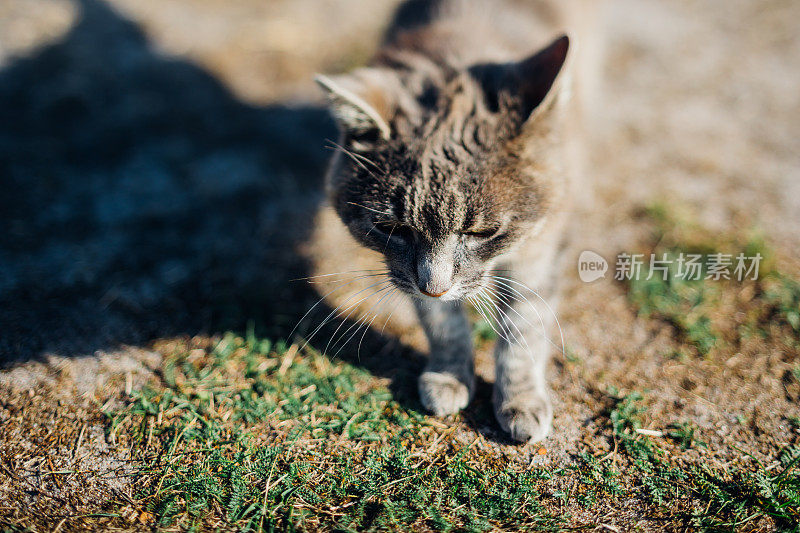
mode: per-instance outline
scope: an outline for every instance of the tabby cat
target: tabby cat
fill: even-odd
[[[329,204],[355,241],[382,257],[390,285],[410,298],[429,342],[430,358],[418,381],[422,404],[439,417],[457,412],[466,406],[474,393],[473,347],[464,302],[472,302],[500,334],[495,349],[494,407],[498,423],[517,441],[540,440],[550,432],[553,414],[544,372],[553,343],[547,338],[554,313],[537,311],[531,300],[555,297],[555,265],[561,248],[572,179],[567,148],[573,116],[569,94],[575,45],[563,32],[568,28],[564,3],[511,0],[412,0],[400,6],[380,49],[369,65],[347,74],[316,79],[328,95],[342,133],[326,179]],[[355,266],[351,256],[339,246],[327,246],[345,268]]]

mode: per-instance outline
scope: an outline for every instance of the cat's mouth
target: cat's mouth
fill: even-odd
[[[443,302],[461,301],[469,298],[471,294],[478,291],[480,287],[476,287],[471,291],[458,282],[454,283],[448,287],[434,288],[422,287],[418,284],[392,275],[390,277],[396,288],[415,299],[428,302],[432,302],[436,301]]]
[[[412,295],[421,300],[426,301],[437,301],[446,302],[462,300],[464,295],[458,293],[461,291],[448,290],[438,293],[429,293],[422,289],[417,289],[416,294]]]
[[[445,290],[437,293],[429,292],[424,289],[420,289],[421,294],[433,298],[439,298],[447,294],[448,290]]]

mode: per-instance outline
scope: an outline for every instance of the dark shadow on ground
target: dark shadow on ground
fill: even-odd
[[[64,39],[8,66],[0,74],[0,332],[2,361],[27,359],[47,351],[70,355],[170,334],[235,327],[250,312],[269,314],[297,298],[285,290],[288,273],[304,271],[291,250],[309,229],[302,223],[318,199],[318,183],[325,160],[324,139],[332,135],[333,125],[324,109],[309,107],[254,107],[236,100],[213,76],[186,61],[164,57],[151,49],[140,29],[98,0],[80,0],[81,18]]]
[[[144,344],[159,337],[240,330],[253,323],[261,335],[284,338],[318,296],[306,283],[288,281],[310,275],[296,249],[308,236],[311,221],[321,199],[321,179],[329,153],[324,139],[335,137],[335,127],[327,111],[319,107],[253,106],[237,100],[214,76],[185,60],[166,57],[151,49],[141,29],[99,0],[79,0],[80,20],[61,40],[13,62],[0,72],[0,368],[53,353],[68,356],[110,349],[123,344]],[[417,410],[416,377],[422,366],[422,356],[371,330],[359,353],[350,345],[340,356],[392,381],[396,399]],[[318,318],[330,311],[320,305]]]

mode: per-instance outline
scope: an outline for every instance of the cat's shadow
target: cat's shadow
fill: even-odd
[[[329,155],[325,141],[336,137],[335,126],[323,107],[278,105],[259,107],[240,102],[216,77],[186,60],[167,57],[155,51],[141,29],[100,0],[76,0],[80,15],[72,28],[56,42],[6,64],[0,75],[0,368],[53,353],[68,356],[112,349],[123,344],[144,344],[158,337],[242,330],[251,322],[262,335],[284,338],[318,296],[308,283],[288,281],[311,275],[296,249],[310,236],[312,213],[319,207],[323,170]],[[374,331],[369,331],[359,352],[349,345],[339,357],[392,380],[396,400],[419,411],[415,382],[425,357]],[[465,417],[472,426],[498,434],[494,421],[474,412]],[[319,318],[331,311],[319,305]]]

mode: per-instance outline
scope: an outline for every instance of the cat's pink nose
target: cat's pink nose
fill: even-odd
[[[421,293],[429,297],[438,298],[442,296],[452,288],[453,284],[453,272],[454,270],[451,249],[440,249],[432,251],[424,250],[419,252],[417,266],[417,285]]]
[[[432,293],[425,290],[424,289],[420,289],[421,292],[426,295],[430,297],[434,297],[436,298],[440,297],[446,293],[448,289],[438,293]]]

